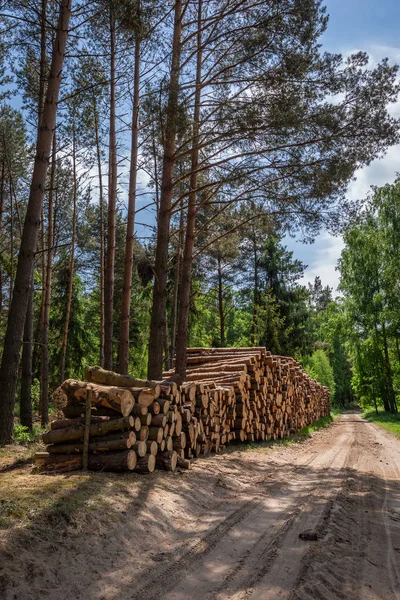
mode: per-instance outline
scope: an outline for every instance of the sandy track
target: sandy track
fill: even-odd
[[[151,477],[130,479],[127,487],[111,500],[115,512],[111,521],[108,511],[97,513],[97,526],[88,526],[85,532],[75,533],[68,529],[57,537],[26,537],[26,549],[15,554],[12,549],[17,547],[17,537],[5,541],[18,576],[9,576],[3,587],[5,598],[29,599],[44,598],[82,598],[102,600],[219,600],[400,599],[400,443],[391,435],[364,420],[356,413],[345,413],[326,430],[318,431],[308,442],[271,451],[233,452],[197,462],[193,470],[185,473],[159,473]],[[318,530],[319,541],[302,541],[298,534],[307,529]]]

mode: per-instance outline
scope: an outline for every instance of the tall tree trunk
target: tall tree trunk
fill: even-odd
[[[62,344],[62,355],[60,373],[60,386],[65,379],[65,373],[68,343],[68,338],[73,292],[73,284],[75,268],[75,254],[76,232],[77,195],[77,183],[76,160],[76,142],[75,119],[75,115],[73,118],[73,142],[72,151],[73,173],[73,205],[72,226],[71,247],[71,251],[69,271],[69,277],[67,301],[63,335]]]
[[[123,374],[128,374],[129,354],[130,307],[131,303],[132,276],[134,253],[134,233],[136,202],[137,169],[138,153],[139,127],[139,102],[140,80],[140,38],[138,34],[135,44],[134,79],[134,89],[132,121],[131,161],[128,200],[128,213],[125,252],[123,285],[121,305],[120,326],[119,359],[119,372]]]
[[[32,362],[33,340],[33,323],[34,319],[33,308],[33,290],[29,295],[24,327],[23,342],[23,348],[21,362],[21,379],[20,402],[20,423],[32,430],[32,399],[31,395],[32,379]],[[33,289],[33,277],[32,279],[32,291]]]
[[[218,303],[219,325],[219,334],[221,346],[223,349],[225,345],[225,322],[224,299],[224,283],[222,277],[222,270],[221,259],[222,258],[218,257],[218,266],[217,270],[218,284]]]
[[[259,297],[258,286],[259,288],[258,279],[258,262],[257,243],[255,237],[253,237],[253,249],[254,271],[254,278],[253,301],[252,326],[251,329],[251,345],[256,345],[256,337],[258,314],[258,305]]]
[[[53,49],[52,58],[42,122],[37,139],[36,152],[29,197],[17,267],[10,312],[8,318],[3,352],[0,370],[0,384],[2,392],[0,398],[0,445],[11,442],[13,437],[13,417],[21,343],[29,298],[31,292],[34,262],[48,167],[56,118],[56,113],[70,17],[71,13],[71,0],[61,0],[59,18]]]
[[[223,296],[223,282],[221,260],[218,256],[218,266],[217,270],[218,286],[218,309],[220,325],[220,341],[221,347],[225,347],[225,318]]]
[[[32,429],[32,400],[31,391],[33,375],[33,361],[34,343],[33,338],[34,316],[34,276],[32,273],[32,281],[30,297],[28,302],[24,328],[21,364],[20,416],[21,424],[26,426]],[[40,50],[39,90],[38,103],[38,133],[41,127],[45,103],[46,93],[47,57],[46,49],[47,39],[47,24],[46,20],[47,6],[47,0],[42,0],[41,5],[41,27]],[[43,229],[41,261],[42,259],[42,290],[41,317],[38,321],[38,325],[42,322],[42,318],[44,307],[45,284],[44,255],[44,227],[43,204],[42,202],[41,217],[41,222]],[[40,399],[40,411],[42,415],[41,397]]]
[[[173,179],[175,160],[175,149],[178,114],[178,104],[181,50],[182,16],[182,8],[183,0],[176,0],[175,5],[174,26],[170,77],[169,92],[166,121],[160,203],[158,218],[157,240],[155,264],[155,278],[153,290],[153,297],[150,330],[148,369],[148,377],[153,380],[162,378],[164,338],[166,329],[165,325],[166,315],[168,258],[169,236],[173,190]]]
[[[10,269],[9,292],[10,302],[11,300],[13,287],[14,277],[14,223],[13,206],[12,193],[11,176],[10,172],[9,197],[10,219]]]
[[[104,300],[105,308],[105,330],[104,353],[104,365],[106,369],[111,369],[113,365],[113,321],[114,287],[115,253],[116,227],[117,178],[117,154],[116,131],[116,103],[115,80],[115,20],[112,7],[110,5],[110,123],[109,146],[109,176],[108,209],[107,248],[107,253],[105,279],[105,296]]]
[[[397,407],[394,389],[393,386],[393,381],[391,364],[389,355],[387,338],[386,327],[384,322],[382,322],[382,336],[384,349],[385,365],[386,380],[388,396],[388,400],[391,413],[397,413]]]
[[[190,189],[189,193],[185,242],[181,276],[178,331],[177,338],[176,367],[176,371],[185,379],[187,362],[187,350],[189,334],[188,328],[189,322],[190,296],[195,228],[196,206],[198,171],[201,94],[202,56],[202,0],[198,0],[197,31],[196,85],[193,120],[193,141],[191,159]]]
[[[49,322],[52,282],[53,253],[54,235],[54,211],[53,198],[55,182],[56,164],[56,135],[54,132],[53,143],[52,158],[49,195],[48,200],[48,217],[47,246],[46,283],[44,297],[44,308],[42,318],[41,366],[40,391],[41,423],[43,427],[47,425],[48,419],[49,378],[48,340],[49,338]]]
[[[176,352],[178,318],[179,293],[180,289],[181,268],[182,260],[182,254],[184,242],[184,220],[183,197],[181,201],[180,212],[179,232],[178,241],[178,245],[176,255],[176,261],[173,296],[172,317],[172,330],[171,335],[170,356],[171,360],[168,369],[172,368],[172,360],[175,356]]]
[[[93,94],[93,107],[95,127],[96,145],[97,161],[99,184],[99,201],[100,223],[100,358],[100,366],[104,367],[104,280],[105,262],[104,239],[104,202],[102,178],[101,153],[100,145],[99,128],[97,106],[95,94]]]
[[[5,175],[5,163],[3,159],[1,172],[0,193],[0,237],[3,233],[3,223],[4,201]],[[3,275],[1,268],[1,262],[0,265],[0,324],[2,320],[3,310],[3,283],[2,279]]]

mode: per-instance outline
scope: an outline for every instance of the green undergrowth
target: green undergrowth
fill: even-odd
[[[363,412],[363,417],[369,421],[378,425],[393,433],[400,438],[400,413],[394,414],[379,410],[377,414],[375,409],[369,408]]]

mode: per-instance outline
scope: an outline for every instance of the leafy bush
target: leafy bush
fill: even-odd
[[[304,368],[310,376],[329,388],[330,389],[331,399],[333,399],[335,394],[335,385],[333,369],[326,354],[322,349],[319,349],[314,351],[311,357],[306,357],[301,360]]]
[[[40,437],[43,431],[41,427],[35,424],[31,432],[27,427],[17,423],[14,426],[14,442],[17,444],[24,445],[38,440]]]

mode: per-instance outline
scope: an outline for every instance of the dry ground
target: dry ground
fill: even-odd
[[[22,600],[51,599],[120,600],[213,600],[338,599],[389,600],[400,599],[400,442],[392,435],[367,422],[356,412],[343,414],[327,429],[318,431],[306,442],[287,447],[230,452],[198,461],[190,472],[156,473],[150,476],[91,474],[48,476],[31,474],[29,464],[3,466],[0,484],[0,598]],[[318,541],[303,541],[298,534],[309,528],[318,531]]]

